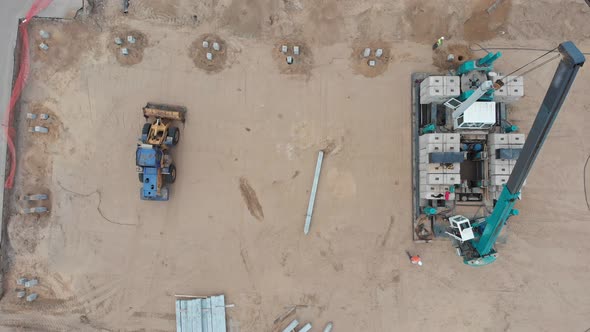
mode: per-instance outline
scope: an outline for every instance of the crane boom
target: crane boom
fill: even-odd
[[[464,254],[464,262],[469,265],[477,266],[486,265],[496,260],[497,254],[494,248],[497,238],[509,217],[519,213],[514,208],[516,201],[519,197],[521,189],[545,141],[567,95],[580,67],[584,64],[585,58],[581,51],[571,42],[567,41],[559,45],[558,49],[562,57],[524,145],[523,149],[510,176],[499,197],[493,211],[485,220],[481,233],[474,239],[463,243],[460,247]]]

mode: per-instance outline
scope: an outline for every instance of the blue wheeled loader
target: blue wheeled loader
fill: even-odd
[[[143,184],[140,190],[140,198],[144,200],[167,201],[169,198],[169,193],[168,184],[175,183],[177,172],[169,149],[179,143],[180,135],[180,129],[172,124],[176,122],[185,122],[186,108],[182,106],[148,103],[143,109],[143,115],[147,119],[142,129],[141,138],[136,150],[136,164],[139,181]]]

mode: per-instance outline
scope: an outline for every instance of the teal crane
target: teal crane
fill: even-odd
[[[522,187],[545,141],[567,95],[580,67],[584,64],[585,60],[583,53],[571,41],[565,41],[557,47],[561,55],[561,59],[522,150],[508,181],[501,193],[491,214],[482,221],[473,223],[474,235],[472,239],[457,242],[465,263],[472,266],[480,266],[489,264],[497,260],[497,253],[494,246],[502,229],[510,217],[518,214],[518,210],[514,209],[514,205],[519,198]]]

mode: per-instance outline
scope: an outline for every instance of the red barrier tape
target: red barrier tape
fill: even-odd
[[[31,19],[48,6],[53,0],[36,0],[32,5],[26,15],[25,19],[22,20],[19,26],[22,41],[20,53],[20,65],[17,78],[14,84],[8,108],[4,116],[4,123],[3,125],[10,158],[10,170],[5,182],[5,188],[11,189],[13,187],[16,168],[16,153],[14,139],[16,132],[13,126],[14,114],[14,109],[16,104],[20,97],[29,73],[29,42],[27,26]]]

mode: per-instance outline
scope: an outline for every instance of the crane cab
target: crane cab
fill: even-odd
[[[449,218],[450,226],[446,232],[449,235],[457,240],[462,242],[474,239],[474,234],[472,226],[469,219],[461,215],[457,215]]]

